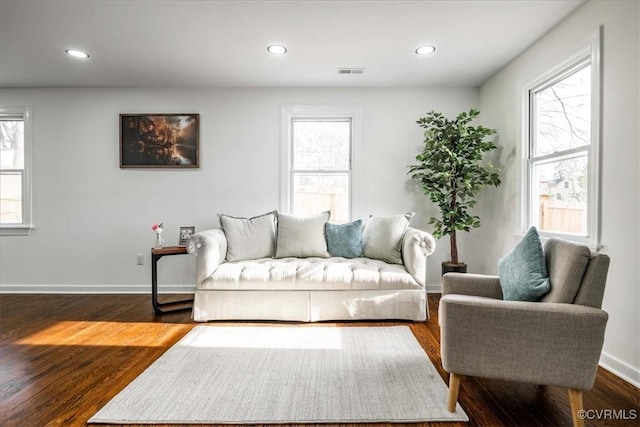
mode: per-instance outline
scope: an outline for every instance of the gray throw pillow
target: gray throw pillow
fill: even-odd
[[[326,211],[316,216],[310,217],[301,217],[277,212],[277,231],[276,258],[293,257],[321,257],[326,258],[330,256],[327,250],[327,246],[325,236],[325,224],[328,220],[330,216],[330,211]]]
[[[401,250],[402,240],[414,212],[409,213],[382,217],[371,216],[364,229],[363,236],[363,249],[365,257],[384,261],[388,263],[398,264],[402,264]]]
[[[498,271],[504,300],[521,301],[537,301],[550,290],[550,282],[547,273],[546,262],[539,235],[535,227],[531,227],[520,242],[515,246],[513,250],[498,261]]]
[[[344,224],[337,224],[325,223],[325,232],[327,243],[327,247],[330,254],[335,257],[353,258],[362,257],[363,255],[362,233],[363,227],[362,220],[358,220]]]
[[[264,258],[273,257],[275,253],[276,225],[275,221],[276,217],[276,211],[274,211],[252,218],[240,218],[219,214],[220,223],[227,240],[227,252],[226,259],[229,261],[235,261]]]

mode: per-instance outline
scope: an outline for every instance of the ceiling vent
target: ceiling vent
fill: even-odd
[[[366,70],[366,68],[338,68],[338,74],[364,74]]]

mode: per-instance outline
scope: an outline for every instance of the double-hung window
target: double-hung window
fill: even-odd
[[[299,107],[283,107],[283,160],[282,187],[282,209],[296,215],[311,216],[327,210],[331,210],[331,221],[340,223],[349,222],[352,213],[353,163],[354,129],[358,126],[359,116],[357,109],[341,107]]]
[[[20,107],[0,106],[0,235],[13,235],[28,234],[31,229],[31,210],[29,156],[31,137],[30,115],[28,107]]]
[[[598,234],[600,114],[600,87],[599,30],[575,54],[542,76],[525,89],[525,166],[523,211],[525,227],[536,226],[543,237],[560,237],[586,244],[594,248],[598,246]]]

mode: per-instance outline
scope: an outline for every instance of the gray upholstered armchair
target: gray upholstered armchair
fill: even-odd
[[[439,309],[439,320],[441,328],[441,351],[443,368],[450,373],[448,409],[455,412],[461,376],[473,376],[502,379],[565,387],[568,391],[574,425],[581,426],[584,422],[576,415],[582,407],[582,391],[593,387],[603,343],[608,314],[601,307],[609,262],[609,256],[590,252],[587,247],[552,238],[545,244],[545,257],[552,290],[538,302],[503,301],[499,277],[468,274],[450,273],[443,277],[443,293]]]

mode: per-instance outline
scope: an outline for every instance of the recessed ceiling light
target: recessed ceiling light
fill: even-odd
[[[430,45],[425,45],[427,46],[422,46],[418,47],[415,51],[415,54],[420,56],[427,55],[434,53],[436,49],[435,47]]]
[[[277,55],[283,55],[287,52],[287,48],[285,46],[281,45],[271,45],[267,47],[267,51],[272,54]]]
[[[89,54],[83,51],[75,49],[66,49],[65,52],[69,55],[76,58],[86,59],[89,58]]]

